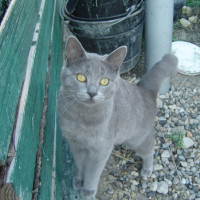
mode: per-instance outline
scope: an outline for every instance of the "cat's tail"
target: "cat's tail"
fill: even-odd
[[[164,79],[167,77],[175,76],[177,73],[177,69],[178,61],[177,57],[171,54],[166,54],[162,59],[162,60],[158,62],[152,67],[150,71],[143,76],[138,84],[138,86],[140,86],[152,91],[157,97],[157,95],[158,93],[161,85]]]

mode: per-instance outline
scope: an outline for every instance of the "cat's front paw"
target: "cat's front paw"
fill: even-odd
[[[141,175],[143,178],[147,178],[151,176],[153,170],[149,169],[145,169],[143,167],[141,171]]]
[[[83,198],[90,199],[93,197],[95,197],[96,193],[96,190],[88,190],[84,188],[82,188],[81,191],[81,195]]]
[[[75,177],[73,179],[73,188],[76,190],[80,190],[83,186],[83,180],[80,180]]]

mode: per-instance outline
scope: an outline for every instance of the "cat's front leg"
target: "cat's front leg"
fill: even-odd
[[[83,187],[84,177],[84,169],[85,163],[87,159],[87,150],[84,148],[79,144],[75,141],[69,141],[70,148],[73,155],[74,160],[76,165],[77,171],[76,170],[76,175],[73,179],[73,187],[75,190],[79,190]]]
[[[81,190],[81,194],[83,198],[89,199],[93,197],[95,197],[97,190],[99,179],[101,174],[110,155],[112,150],[112,145],[110,145],[110,147],[101,146],[100,145],[98,150],[91,149],[89,152],[88,163],[87,161],[87,166],[85,169],[84,181],[84,185],[82,189]]]

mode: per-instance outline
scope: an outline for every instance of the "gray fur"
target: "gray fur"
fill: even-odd
[[[141,172],[141,176],[146,177],[150,177],[153,170],[153,155],[155,134],[154,129],[154,122],[156,114],[156,96],[161,83],[166,76],[174,76],[177,72],[177,58],[170,54],[165,55],[162,60],[155,65],[141,80],[137,87],[131,84],[119,77],[119,69],[126,54],[126,47],[121,47],[108,55],[102,56],[86,52],[76,38],[72,36],[68,39],[66,50],[67,52],[67,65],[62,67],[61,78],[61,86],[58,99],[59,120],[63,135],[67,140],[70,146],[77,168],[77,172],[72,184],[75,190],[81,190],[82,197],[89,199],[95,196],[97,189],[100,176],[105,165],[110,155],[114,145],[121,144],[125,144],[135,151],[143,160],[143,166]],[[87,78],[87,82],[79,82],[76,77],[78,73],[84,74]],[[106,87],[99,84],[102,78],[109,78],[109,83]]]

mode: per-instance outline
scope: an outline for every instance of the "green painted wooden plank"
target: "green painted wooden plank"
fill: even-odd
[[[15,118],[17,105],[20,94],[25,72],[26,68],[27,59],[32,40],[34,28],[38,17],[36,13],[38,13],[39,7],[41,0],[12,0],[0,27],[0,92],[0,124],[1,128],[0,141],[0,161],[5,162],[13,129]]]
[[[47,103],[46,124],[44,134],[43,144],[43,148],[45,153],[49,160],[47,160],[43,155],[42,160],[42,166],[40,179],[41,181],[41,185],[39,189],[38,199],[53,199],[62,200],[62,168],[61,148],[62,138],[58,123],[57,108],[56,109],[57,96],[60,84],[60,72],[62,65],[62,57],[63,53],[62,48],[63,45],[62,40],[62,30],[61,21],[59,15],[59,10],[60,0],[56,0],[55,10],[54,27],[52,31],[52,41],[51,56],[49,72],[49,83]]]
[[[46,75],[48,67],[48,62],[49,50],[51,38],[51,33],[53,17],[54,5],[54,1],[42,0],[40,7],[40,15],[37,25],[36,23],[35,33],[33,37],[33,45],[30,50],[27,68],[22,93],[17,120],[15,132],[15,143],[16,153],[9,170],[7,181],[12,183],[20,200],[27,200],[31,199],[32,193],[33,181],[36,155],[38,143],[38,136],[40,127],[40,123],[42,111],[45,88]],[[39,15],[36,12],[35,15]]]

